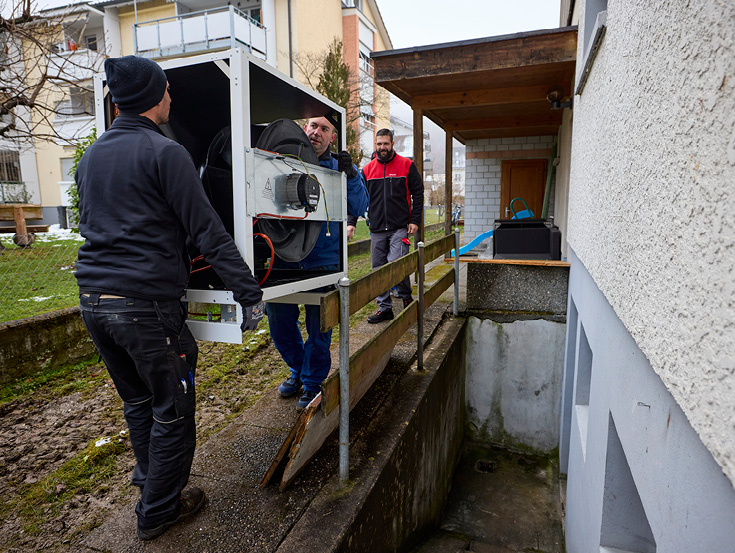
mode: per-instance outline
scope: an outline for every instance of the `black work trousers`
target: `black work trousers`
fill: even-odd
[[[186,325],[182,304],[178,301],[155,301],[130,298],[100,298],[98,294],[82,294],[80,298],[82,318],[105,363],[124,405],[124,413],[137,463],[132,476],[132,483],[141,489],[141,497],[136,507],[139,528],[152,529],[178,516],[180,494],[188,482],[196,443],[194,378],[198,351],[196,343]]]

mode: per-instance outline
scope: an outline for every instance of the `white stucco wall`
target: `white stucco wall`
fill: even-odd
[[[608,0],[607,31],[583,93],[575,97],[573,142],[569,202],[568,241],[598,286],[731,482],[735,482],[735,228],[732,222],[735,205],[735,3],[715,0],[656,2],[645,0]]]

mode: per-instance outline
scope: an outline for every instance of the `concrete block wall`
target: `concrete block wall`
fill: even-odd
[[[552,148],[557,136],[533,136],[471,140],[466,143],[465,192],[465,241],[469,242],[478,235],[492,228],[495,219],[506,216],[501,211],[500,199],[501,187],[501,165],[503,160],[516,159],[547,159],[551,156]],[[553,215],[553,181],[549,213]]]

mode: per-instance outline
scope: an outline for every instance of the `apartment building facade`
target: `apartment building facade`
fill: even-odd
[[[44,224],[59,223],[60,206],[69,204],[67,192],[74,182],[69,172],[73,164],[74,142],[88,136],[94,125],[94,100],[91,84],[92,75],[101,70],[104,58],[133,54],[148,57],[158,61],[238,47],[261,59],[302,83],[308,84],[307,76],[300,69],[298,59],[323,56],[335,38],[342,42],[344,61],[361,80],[364,97],[370,98],[375,90],[370,52],[391,48],[391,42],[376,3],[371,0],[242,0],[236,4],[221,0],[146,0],[142,1],[109,0],[100,2],[84,2],[47,10],[41,15],[65,19],[64,33],[51,56],[61,59],[72,57],[86,63],[87,71],[76,71],[63,94],[52,100],[58,111],[49,130],[61,138],[53,142],[36,141],[31,147],[20,148],[12,143],[0,144],[0,168],[25,185],[29,201],[43,205]],[[372,145],[375,130],[389,123],[389,104],[366,101],[360,108],[360,118],[353,123],[363,143]]]

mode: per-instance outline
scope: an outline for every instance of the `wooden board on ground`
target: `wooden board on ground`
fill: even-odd
[[[265,474],[261,482],[261,487],[266,487],[271,481],[280,466],[287,463],[287,455],[302,425],[302,419],[305,419],[306,415],[306,409],[299,414],[299,415],[294,425],[283,443]]]
[[[292,445],[288,463],[284,471],[279,489],[283,491],[289,486],[318,451],[324,442],[339,425],[339,406],[328,415],[323,417],[323,411],[318,409],[322,414],[317,413],[317,408],[311,411],[302,424],[303,431],[299,433],[296,439]],[[388,351],[378,362],[375,367],[375,373],[379,376],[386,367],[392,352]],[[350,411],[370,387],[369,385],[361,391],[359,397],[351,395]]]

